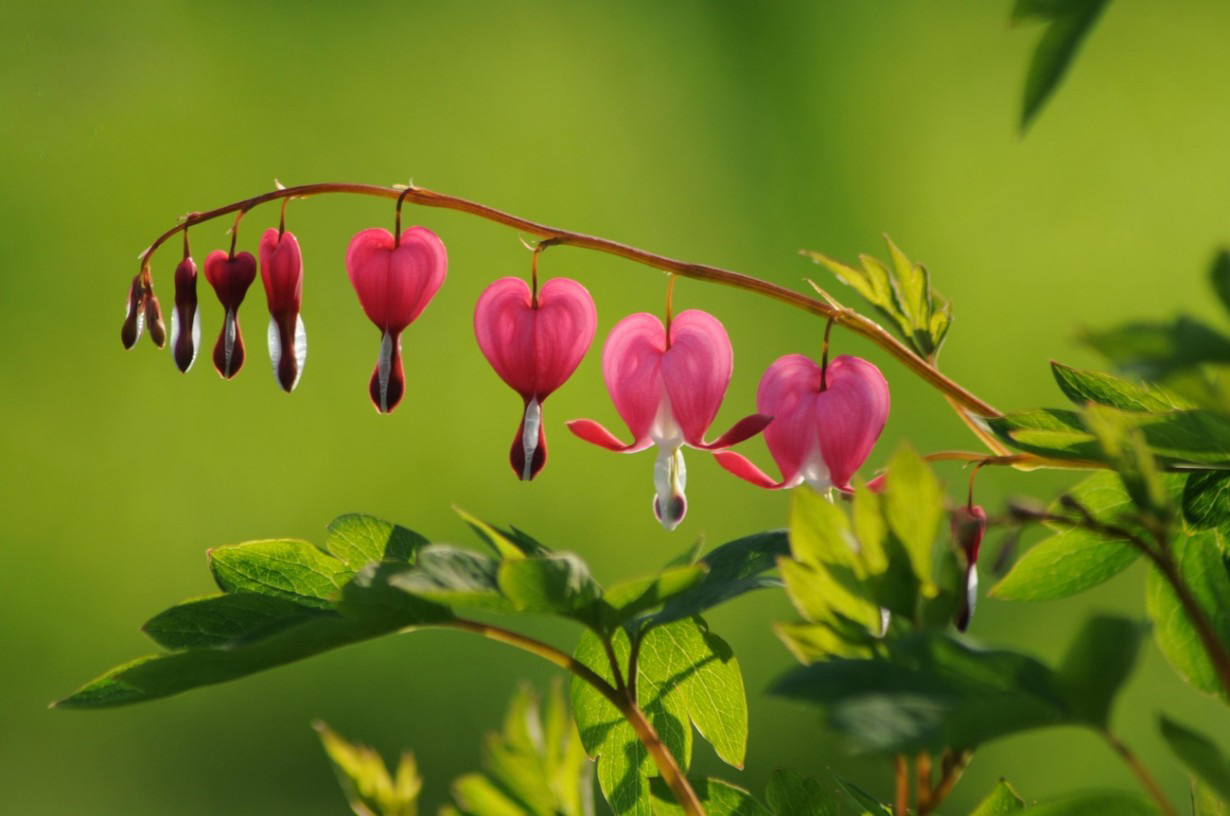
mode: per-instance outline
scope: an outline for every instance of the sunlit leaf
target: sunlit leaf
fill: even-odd
[[[354,571],[343,562],[305,541],[293,540],[264,540],[211,549],[209,555],[210,568],[219,587],[228,592],[252,592],[271,595],[301,603],[328,608],[332,597],[354,575]]]
[[[1001,779],[996,785],[991,794],[979,804],[977,808],[971,812],[969,816],[1010,816],[1026,809],[1025,802],[1008,782]]]
[[[1187,478],[1182,497],[1182,506],[1184,518],[1194,527],[1202,529],[1224,526],[1230,521],[1230,471],[1208,471],[1192,473]]]
[[[785,769],[777,769],[770,777],[765,793],[766,803],[776,816],[790,816],[794,814],[806,814],[810,816],[837,816],[842,812],[840,803],[835,794],[825,789],[819,781],[793,770]]]
[[[690,617],[753,590],[780,587],[782,582],[775,577],[764,574],[774,568],[779,557],[789,553],[788,535],[783,531],[770,531],[741,538],[719,546],[695,563],[708,570],[697,583],[668,600],[663,609],[652,618],[655,623],[665,623]]]
[[[1186,766],[1190,770],[1223,799],[1230,804],[1230,762],[1217,744],[1204,735],[1190,729],[1162,715],[1160,719],[1160,728],[1164,738],[1172,750]]]
[[[353,812],[359,816],[417,816],[417,800],[422,784],[413,755],[409,753],[402,753],[395,775],[390,775],[380,755],[367,746],[348,742],[321,721],[314,724]]]
[[[1105,405],[1127,411],[1162,412],[1193,407],[1185,399],[1156,386],[1140,385],[1104,372],[1077,369],[1052,361],[1052,372],[1061,390],[1077,405],[1083,405],[1090,402]]]
[[[748,791],[718,779],[710,778],[696,778],[688,780],[708,816],[776,816],[771,811],[755,799]],[[663,780],[657,778],[652,781],[653,809],[654,816],[684,816],[685,812],[677,802],[672,792]],[[801,814],[810,811],[797,811]]]
[[[333,520],[327,528],[326,549],[350,568],[356,571],[367,563],[385,560],[405,562],[412,562],[417,551],[428,543],[427,539],[416,532],[371,516],[360,514],[345,514]]]

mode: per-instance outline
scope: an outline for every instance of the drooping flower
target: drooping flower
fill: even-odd
[[[198,271],[194,261],[190,256],[186,256],[176,267],[174,278],[175,286],[175,301],[172,313],[171,338],[172,356],[179,370],[184,373],[190,369],[196,358],[200,343],[200,330],[199,307],[197,292]]]
[[[964,557],[964,592],[955,622],[957,629],[964,632],[968,627],[976,606],[978,581],[977,564],[980,548],[987,527],[987,516],[982,506],[972,505],[960,506],[951,513],[951,526],[953,538]]]
[[[289,393],[297,386],[305,361],[307,349],[306,335],[300,313],[303,275],[302,256],[297,240],[291,232],[270,228],[263,235],[260,242],[260,269],[270,314],[268,344],[274,375],[283,389]]]
[[[768,367],[757,390],[757,409],[775,418],[765,431],[764,439],[783,476],[778,483],[741,455],[729,451],[717,454],[718,462],[730,472],[758,486],[772,489],[793,487],[806,482],[819,492],[834,487],[847,492],[850,478],[866,459],[887,420],[890,404],[888,385],[879,370],[865,359],[840,355],[829,362],[826,370],[806,356],[795,354],[781,357]]]
[[[245,349],[237,313],[248,289],[256,277],[257,265],[255,257],[250,252],[241,252],[231,255],[221,249],[210,252],[205,261],[205,277],[213,288],[225,311],[223,325],[214,347],[213,358],[215,368],[222,377],[228,379],[234,377],[242,367],[245,359]]]
[[[346,268],[365,313],[382,332],[378,361],[369,384],[369,393],[377,411],[388,414],[399,403],[404,393],[405,382],[401,359],[400,335],[420,314],[444,281],[447,271],[447,253],[440,238],[428,228],[415,226],[405,230],[397,241],[385,228],[371,228],[361,231],[351,241],[346,252]]]
[[[140,273],[132,279],[126,301],[126,315],[122,326],[121,339],[125,349],[131,349],[139,339],[144,330],[144,308],[145,294]]]
[[[474,328],[480,349],[502,380],[522,397],[525,408],[510,454],[511,466],[522,480],[532,480],[545,464],[547,451],[542,414],[542,402],[570,377],[591,345],[596,328],[596,310],[589,292],[578,282],[563,277],[546,281],[535,297],[521,278],[507,277],[493,282],[480,295],[475,309]]]
[[[575,420],[566,424],[579,438],[616,452],[636,452],[657,444],[659,449],[654,471],[655,493],[652,509],[666,530],[675,528],[686,514],[686,471],[681,449],[685,445],[713,452],[749,438],[768,426],[772,417],[762,413],[744,417],[715,442],[705,442],[704,435],[715,416],[729,384],[733,365],[733,354],[728,336],[719,320],[700,310],[686,310],[670,322],[669,337],[659,318],[647,313],[634,314],[621,320],[611,331],[604,348],[602,373],[617,410],[635,438],[627,445],[594,420]]]

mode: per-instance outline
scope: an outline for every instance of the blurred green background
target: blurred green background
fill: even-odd
[[[347,240],[363,226],[392,226],[388,202],[338,197],[291,203],[288,221],[307,257],[304,314],[311,352],[297,393],[280,393],[265,361],[263,295],[256,286],[243,313],[251,359],[237,381],[221,383],[204,355],[187,377],[147,342],[124,354],[118,339],[124,295],[139,251],[180,216],[288,184],[333,180],[416,183],[541,220],[803,288],[822,272],[796,255],[805,246],[842,258],[882,250],[882,231],[927,265],[958,315],[941,362],[950,374],[1002,409],[1061,402],[1046,362],[1095,363],[1073,340],[1076,327],[1188,310],[1223,323],[1205,287],[1205,264],[1227,235],[1230,8],[1216,0],[1114,0],[1071,74],[1025,139],[1016,130],[1024,71],[1039,30],[1008,28],[1008,1],[558,3],[4,3],[0,16],[0,370],[4,521],[0,535],[0,812],[62,814],[339,814],[346,808],[309,724],[315,717],[386,752],[413,747],[427,779],[426,804],[442,802],[452,776],[477,767],[479,742],[522,677],[544,686],[555,671],[507,648],[448,632],[389,638],[229,684],[142,706],[93,713],[49,712],[45,705],[111,665],[152,651],[137,625],[173,602],[211,591],[204,549],[255,537],[321,538],[333,515],[358,510],[397,520],[437,540],[475,544],[449,506],[529,530],[554,547],[579,551],[606,582],[649,571],[704,536],[710,544],[783,523],[787,497],[736,482],[700,452],[690,453],[690,516],[676,533],[663,533],[650,514],[652,456],[617,456],[573,440],[561,422],[585,415],[622,429],[602,385],[597,344],[572,381],[546,404],[552,461],[533,485],[517,483],[506,461],[520,403],[489,369],[472,340],[471,306],[493,277],[528,273],[529,256],[513,231],[455,213],[411,209],[409,221],[436,229],[450,249],[449,281],[404,339],[409,396],[393,416],[377,416],[365,393],[380,336],[362,315],[341,265]],[[710,621],[740,655],[752,704],[748,770],[723,774],[758,791],[777,765],[815,772],[833,765],[887,795],[885,768],[840,757],[814,711],[764,697],[766,684],[793,663],[768,627],[793,615],[780,593],[764,593],[715,612]],[[1056,729],[995,743],[980,753],[951,801],[959,813],[1005,774],[1031,799],[1074,788],[1135,788],[1131,776],[1089,732]],[[680,281],[677,305],[709,309],[724,320],[737,351],[734,380],[715,428],[751,411],[760,372],[783,352],[818,353],[818,322],[741,293]],[[971,629],[976,638],[1054,659],[1091,608],[1143,617],[1141,566],[1074,600],[1032,606],[984,601]],[[1178,800],[1186,782],[1154,733],[1157,710],[1226,735],[1226,711],[1184,687],[1151,645],[1116,711],[1117,726]],[[866,355],[885,370],[895,407],[872,466],[904,438],[927,450],[977,446],[937,395],[869,344],[838,332],[835,352]],[[575,249],[545,254],[542,272],[580,278],[599,304],[599,339],[627,312],[661,309],[665,279],[657,272]],[[1010,494],[1052,495],[1072,476],[985,472],[978,498],[995,508]],[[168,310],[175,246],[155,256],[155,282]],[[226,222],[193,230],[195,256],[224,245]],[[246,219],[239,244],[250,250],[277,210],[265,207]],[[221,318],[211,292],[201,284],[207,356]],[[542,623],[539,634],[569,648],[573,631]],[[965,474],[943,466],[955,494]],[[748,454],[771,464],[759,440]]]

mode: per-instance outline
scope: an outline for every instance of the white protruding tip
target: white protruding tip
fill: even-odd
[[[527,405],[524,418],[524,426],[522,436],[522,445],[524,453],[523,471],[521,475],[522,480],[529,481],[532,477],[533,458],[536,451],[542,418],[541,406],[537,398],[533,398]]]

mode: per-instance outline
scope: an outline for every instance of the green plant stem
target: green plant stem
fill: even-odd
[[[1158,805],[1164,816],[1178,816],[1178,812],[1165,796],[1157,782],[1132,751],[1125,744],[1109,731],[1103,731],[1102,735],[1115,752],[1123,759],[1142,786]]]
[[[629,723],[655,763],[659,772],[687,816],[705,816],[704,809],[682,770],[649,721],[636,703],[587,666],[566,653],[550,645],[508,629],[462,618],[431,625],[432,628],[448,628],[473,633],[526,651],[567,670],[602,694],[621,714]]]
[[[275,190],[209,211],[191,213],[179,224],[163,233],[140,256],[142,277],[148,285],[150,257],[162,243],[184,229],[238,210],[248,210],[263,203],[290,197],[300,198],[325,194],[353,194],[404,200],[423,206],[449,209],[475,216],[564,245],[602,252],[685,277],[733,287],[758,294],[833,321],[844,328],[869,339],[966,411],[979,416],[998,416],[999,412],[992,406],[940,372],[931,362],[921,357],[874,321],[849,309],[842,308],[758,278],[712,266],[673,259],[615,241],[534,222],[479,203],[414,186],[406,188],[350,183],[317,183]]]

